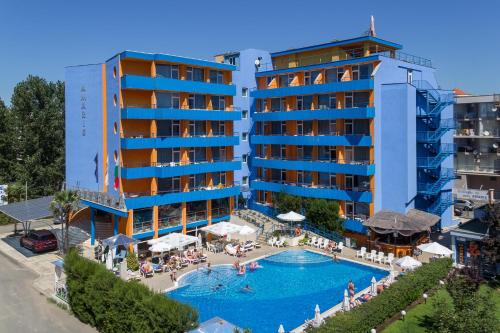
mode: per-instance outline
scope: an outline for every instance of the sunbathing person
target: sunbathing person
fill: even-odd
[[[352,308],[357,306],[361,304],[361,303],[357,298],[356,300],[352,294],[350,297],[350,307]]]
[[[348,289],[351,296],[353,296],[355,293],[355,287],[353,282],[351,281],[353,280],[349,280]]]

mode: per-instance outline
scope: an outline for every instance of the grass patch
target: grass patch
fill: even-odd
[[[407,311],[407,314],[405,320],[397,320],[389,325],[382,333],[427,333],[426,329],[422,323],[426,315],[430,315],[433,310],[433,301],[439,296],[444,297],[447,301],[451,302],[451,298],[446,289],[443,288],[438,290],[434,295],[430,296],[426,304],[422,303]],[[495,289],[493,294],[493,300],[496,305],[496,316],[500,321],[500,289]],[[487,285],[482,285],[479,292],[485,293],[493,289]]]

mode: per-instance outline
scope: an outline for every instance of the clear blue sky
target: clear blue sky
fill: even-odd
[[[397,1],[358,1],[310,0],[306,1],[258,0],[173,1],[49,0],[7,0],[0,4],[0,98],[9,103],[14,85],[29,74],[39,75],[50,80],[63,80],[65,66],[101,62],[118,52],[127,49],[152,52],[161,52],[210,59],[214,54],[247,48],[258,48],[273,51],[358,36],[367,30],[371,13],[375,16],[378,37],[403,44],[405,52],[431,59],[438,69],[438,78],[443,88],[459,87],[471,93],[484,93],[500,92],[500,1],[439,0]]]

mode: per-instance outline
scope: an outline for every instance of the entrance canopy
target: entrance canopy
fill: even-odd
[[[214,224],[201,228],[201,230],[215,235],[218,236],[225,236],[229,234],[231,234],[238,233],[241,229],[242,227],[233,223],[225,222],[219,222],[221,223]]]
[[[439,216],[418,210],[414,209],[410,209],[406,215],[394,211],[384,210],[378,212],[362,224],[379,234],[388,234],[396,232],[404,236],[410,236],[413,234],[420,232],[427,231],[440,220]]]
[[[279,219],[283,221],[290,222],[300,222],[304,220],[305,220],[305,216],[304,216],[293,211],[291,211],[285,214],[280,214],[276,217]]]
[[[50,209],[50,204],[53,200],[53,196],[47,196],[39,198],[23,201],[0,206],[0,211],[11,218],[21,223],[29,221],[48,217],[54,215]]]

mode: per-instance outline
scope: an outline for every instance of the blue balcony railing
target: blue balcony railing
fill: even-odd
[[[429,181],[425,182],[418,183],[418,186],[417,186],[419,194],[426,195],[434,196],[440,193],[444,186],[450,181],[456,178],[455,174],[454,169],[450,168],[445,168],[447,169],[442,169],[438,177],[429,179]]]

